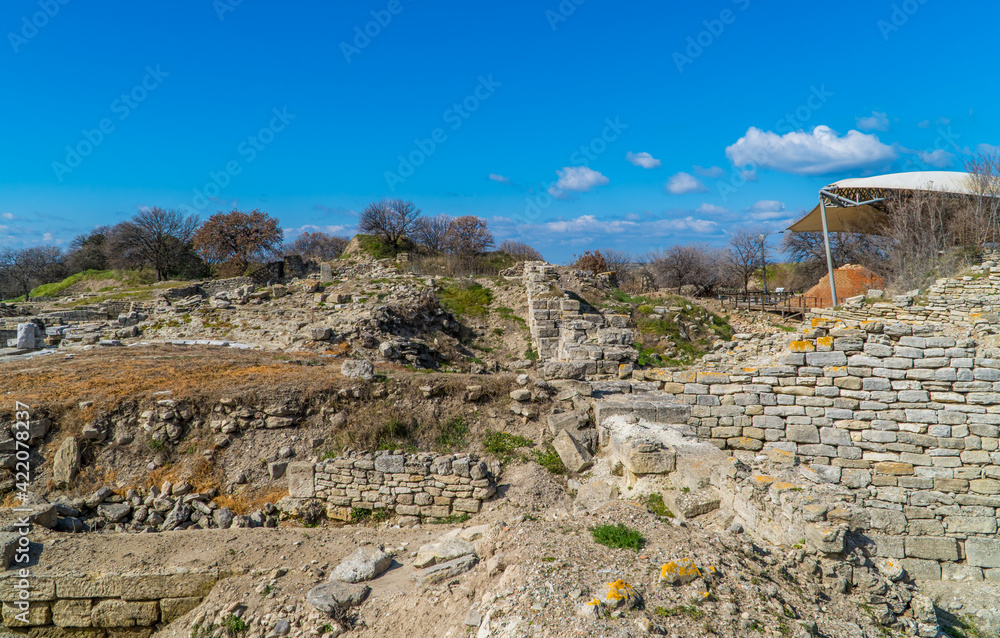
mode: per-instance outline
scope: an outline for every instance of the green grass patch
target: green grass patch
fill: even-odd
[[[386,521],[390,519],[393,514],[387,509],[380,509],[352,508],[350,516],[350,522],[355,524],[368,523],[378,523]]]
[[[30,291],[30,297],[53,297],[77,283],[84,281],[97,281],[115,279],[122,281],[125,285],[145,285],[153,282],[155,278],[147,271],[131,271],[109,270],[102,271],[94,270],[87,270],[69,276],[58,282],[43,284]],[[111,287],[106,287],[101,290],[111,290]]]
[[[505,432],[488,431],[483,438],[483,445],[486,452],[491,454],[498,458],[501,462],[506,463],[510,461],[519,447],[530,447],[534,445],[534,441],[526,437]]]
[[[465,447],[470,430],[461,417],[455,417],[439,425],[439,432],[435,440],[435,447],[442,452],[449,453],[457,449]]]
[[[474,284],[450,286],[441,290],[440,297],[445,308],[458,317],[465,315],[470,316],[481,316],[488,313],[488,306],[492,303],[493,295],[490,290],[478,284]]]
[[[631,549],[638,552],[645,544],[645,540],[643,536],[639,531],[630,529],[623,524],[615,525],[603,525],[592,528],[591,533],[594,540],[598,543],[612,548]]]
[[[549,444],[544,451],[535,451],[534,454],[536,462],[551,473],[557,475],[562,475],[567,473],[567,469],[555,449]]]
[[[453,514],[447,517],[430,519],[431,524],[439,524],[456,525],[464,523],[472,518],[471,514],[464,513],[462,514]]]
[[[652,513],[662,518],[674,518],[675,516],[673,512],[667,507],[661,494],[657,493],[653,493],[647,497],[646,508]]]

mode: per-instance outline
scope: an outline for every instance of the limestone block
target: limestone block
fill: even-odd
[[[580,472],[590,467],[593,463],[591,455],[586,448],[573,438],[566,430],[562,430],[559,434],[553,441],[553,446],[560,457],[564,465],[572,472]]]
[[[203,599],[199,597],[180,597],[178,598],[165,598],[160,601],[161,622],[165,623],[169,623],[187,613],[198,606]]]
[[[289,489],[289,496],[295,498],[311,498],[315,496],[314,477],[314,467],[312,463],[306,462],[290,462],[286,468],[286,473]]]
[[[34,627],[48,625],[51,621],[51,612],[49,603],[43,602],[31,602],[26,605],[27,609],[21,609],[16,603],[6,602],[2,602],[2,618],[4,627]],[[27,611],[27,616],[22,615]]]
[[[52,623],[59,627],[92,627],[92,601],[89,599],[78,600],[72,599],[65,599],[53,602],[51,607],[52,613]]]
[[[995,568],[1000,567],[1000,539],[970,537],[965,542],[965,548],[966,562],[970,565],[981,567]]]
[[[940,561],[957,561],[959,557],[958,541],[954,538],[942,537],[907,537],[905,541],[905,550],[908,558],[919,558]]]
[[[160,620],[158,602],[134,602],[119,600],[104,600],[94,606],[91,616],[93,625],[97,627],[122,627],[145,626],[153,625]]]

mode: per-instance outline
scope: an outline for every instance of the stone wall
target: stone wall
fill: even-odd
[[[314,498],[326,503],[327,517],[337,520],[351,520],[354,509],[391,511],[399,516],[402,523],[417,522],[422,519],[442,519],[454,515],[478,513],[483,502],[496,494],[495,476],[499,469],[474,455],[462,454],[454,455],[379,453],[359,453],[315,464],[300,462],[290,463],[286,471],[289,483],[289,496],[293,498]]]
[[[120,635],[125,627],[129,638],[148,638],[159,626],[170,622],[196,607],[219,579],[233,575],[216,569],[197,572],[108,574],[100,575],[35,573],[33,568],[29,578],[23,580],[13,569],[0,576],[0,600],[5,636],[32,636],[88,638],[103,638]],[[24,611],[19,604],[28,608],[27,624],[16,618]],[[29,591],[26,603],[21,598],[21,591]]]
[[[799,474],[814,483],[839,485],[849,489],[866,516],[852,522],[852,531],[869,539],[878,555],[905,558],[911,571],[923,578],[940,578],[943,570],[954,575],[957,563],[963,577],[1000,579],[1000,541],[997,537],[1000,487],[1000,349],[978,346],[973,339],[944,336],[931,325],[864,323],[855,326],[817,320],[799,339],[791,342],[788,351],[775,365],[725,372],[644,370],[636,375],[655,382],[690,410],[687,422],[700,438],[737,454],[782,453],[799,465]],[[596,406],[598,425],[610,414],[625,414],[633,407],[620,401]],[[647,398],[634,404],[636,418],[649,418],[642,410],[678,409],[651,404]]]
[[[638,354],[634,347],[634,333],[627,328],[628,319],[627,315],[605,314],[570,297],[559,288],[557,267],[543,262],[524,262],[524,278],[528,301],[528,323],[533,345],[539,356],[543,376],[550,379],[564,378],[581,379],[588,377],[613,376],[630,373]]]

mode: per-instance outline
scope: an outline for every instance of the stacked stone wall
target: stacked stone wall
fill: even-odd
[[[975,328],[978,333],[996,333],[1000,324],[1000,266],[997,261],[1000,254],[990,254],[987,261],[970,268],[969,274],[959,277],[938,279],[923,295],[909,293],[892,297],[891,301],[874,301],[859,297],[845,299],[840,309],[816,309],[812,311],[812,317],[859,321],[868,320],[901,321],[925,324],[945,324]]]
[[[357,509],[390,511],[407,521],[406,517],[425,519],[444,519],[454,515],[474,514],[479,512],[483,502],[496,494],[495,473],[499,470],[474,455],[394,454],[385,452],[358,454],[317,463],[293,463],[288,466],[289,495],[294,498],[316,498],[325,502],[328,517],[338,520],[351,520]]]
[[[638,354],[634,347],[634,333],[628,326],[628,315],[606,314],[588,307],[562,291],[558,284],[558,272],[555,266],[542,262],[525,262],[524,278],[528,300],[528,323],[533,345],[538,353],[543,376],[550,379],[561,378],[582,379],[586,377],[615,376],[630,373]]]
[[[849,489],[866,514],[863,520],[852,521],[852,529],[870,542],[876,555],[905,559],[910,570],[922,578],[959,577],[1000,579],[1000,541],[997,537],[1000,509],[1000,349],[978,346],[974,340],[941,335],[932,325],[888,324],[870,321],[849,328],[843,323],[816,321],[775,365],[729,372],[651,370],[638,373],[690,408],[688,423],[699,437],[735,454],[783,454],[800,464],[800,473],[812,482],[837,484]]]
[[[28,577],[22,577],[14,567],[0,578],[0,602],[5,636],[72,636],[76,638],[106,638],[126,634],[135,638],[149,638],[157,628],[174,620],[196,607],[211,590],[218,580],[232,575],[215,569],[180,573],[140,573],[99,575],[37,573],[33,568]],[[21,597],[27,591],[27,601]]]

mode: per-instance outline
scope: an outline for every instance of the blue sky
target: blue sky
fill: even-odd
[[[326,3],[183,0],[97,6],[77,0],[7,0],[0,11],[0,82],[6,88],[0,109],[5,126],[0,157],[0,246],[62,245],[93,226],[124,220],[146,205],[185,209],[204,218],[219,210],[260,208],[279,218],[290,239],[306,228],[351,235],[358,210],[381,196],[411,198],[425,214],[478,215],[488,219],[496,237],[525,240],[559,263],[589,248],[609,247],[641,252],[699,240],[720,246],[737,224],[769,223],[776,229],[813,205],[818,188],[839,178],[908,170],[960,170],[966,158],[1000,141],[995,78],[1000,60],[993,33],[1000,6],[980,1],[956,6],[933,0],[842,2],[833,10],[824,4],[726,0],[695,3],[510,0],[504,3],[404,0]]]

